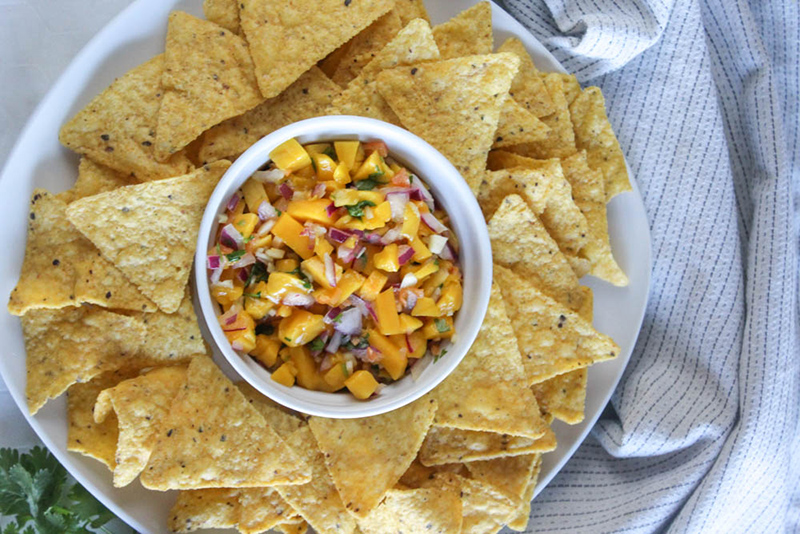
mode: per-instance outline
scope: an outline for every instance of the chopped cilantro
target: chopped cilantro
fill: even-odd
[[[341,323],[342,318],[342,314],[340,312],[333,320],[333,322],[338,324]]]
[[[233,262],[237,261],[243,257],[247,251],[243,250],[238,250],[226,255],[227,260]]]
[[[221,247],[219,241],[216,245],[216,249],[217,255],[221,255]]]
[[[368,339],[370,334],[366,333],[364,337],[358,338],[358,342],[354,344],[350,338],[341,346],[346,350],[361,349],[361,350],[365,349],[369,347],[369,343]]]
[[[270,324],[264,323],[256,326],[255,331],[256,335],[264,335],[269,336],[273,335],[275,331],[275,327]]]
[[[336,159],[336,153],[333,147],[329,146],[322,152],[322,153],[326,155],[335,161]]]
[[[260,291],[256,293],[243,293],[243,296],[250,298],[256,299],[260,299],[261,297],[261,293]]]
[[[436,318],[434,322],[437,329],[439,333],[449,332],[450,328],[446,320],[441,318]]]
[[[317,172],[317,166],[315,161],[312,157],[311,159],[311,164],[314,171],[315,172]]]
[[[265,266],[260,262],[256,262],[251,269],[245,287],[249,287],[251,284],[256,283],[263,281],[267,281],[269,274],[267,271]]]
[[[286,273],[298,276],[301,280],[303,287],[307,289],[311,289],[312,285],[307,276],[301,271],[299,267],[298,267],[293,270]]]
[[[361,219],[364,215],[364,208],[369,207],[375,207],[375,203],[367,200],[363,200],[355,204],[346,206],[348,212],[351,217]]]
[[[321,338],[317,337],[313,341],[309,343],[309,347],[311,351],[316,351],[314,352],[320,351],[324,348],[325,344],[325,341]]]
[[[284,340],[287,342],[291,342],[292,340],[292,339],[288,337],[284,337]]]
[[[447,350],[442,350],[439,354],[434,357],[434,359],[433,363],[437,363],[440,358],[444,356],[447,352]]]
[[[350,376],[350,372],[349,374],[346,364],[344,362],[340,364],[342,369],[342,371],[346,378]]]
[[[369,178],[362,180],[356,182],[355,185],[357,189],[362,191],[367,190],[372,190],[380,184],[373,178],[374,174],[369,176]]]
[[[245,243],[247,243],[251,241],[255,238],[255,234],[251,234],[250,236],[244,238],[243,241]]]

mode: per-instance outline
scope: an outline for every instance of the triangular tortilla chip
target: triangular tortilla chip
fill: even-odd
[[[209,357],[196,357],[190,362],[186,387],[181,390],[160,427],[157,441],[148,463],[140,478],[145,487],[158,490],[224,487],[258,487],[279,484],[301,484],[310,481],[310,469],[271,428]]]
[[[254,63],[258,84],[264,97],[270,98],[279,94],[311,67],[366,28],[379,17],[388,12],[395,3],[391,0],[319,0],[313,3],[300,2],[288,3],[277,0],[241,0],[240,7],[241,26],[245,34]]]
[[[548,297],[524,277],[495,264],[494,275],[512,312],[511,316],[517,340],[523,356],[522,361],[530,384],[538,383],[563,373],[616,357],[620,349],[612,339],[594,329],[591,324],[569,309]]]
[[[153,311],[155,307],[122,273],[101,256],[97,248],[67,220],[65,203],[45,190],[35,189],[32,196],[28,227],[28,241],[19,280],[9,299],[8,310],[15,315],[21,315],[32,309],[43,308],[53,309],[68,306],[77,306],[84,302],[112,308]]]
[[[165,52],[165,69],[162,82],[166,91],[158,116],[158,124],[156,132],[156,157],[160,162],[185,147],[206,130],[227,119],[241,114],[260,104],[263,100],[256,83],[252,62],[244,39],[214,23],[199,19],[180,11],[170,13]]]
[[[469,475],[464,464],[460,463],[432,466],[424,466],[417,457],[412,463],[403,475],[396,487],[401,489],[401,487],[414,489],[423,487],[428,480],[432,479],[435,474],[441,472],[453,473],[465,476]],[[443,427],[433,427],[432,425],[431,430]]]
[[[500,458],[489,460],[470,462],[465,464],[472,478],[481,482],[492,486],[513,502],[518,504],[522,502],[529,481],[534,471],[539,455],[535,453],[517,456]]]
[[[558,74],[562,80],[564,96],[568,105],[571,105],[581,92],[581,86],[577,79],[574,75],[566,74]]]
[[[209,197],[223,173],[231,164],[224,160],[201,168],[185,176],[126,187],[72,202],[67,209],[67,218],[102,251],[103,256],[118,268],[166,313],[173,313],[179,308],[189,276],[200,222]]]
[[[364,519],[359,521],[359,528],[363,534],[382,534],[387,532],[412,533],[460,534],[462,525],[462,507],[460,495],[451,489],[430,488],[410,489],[412,490],[396,489],[389,490],[383,503],[377,507]]]
[[[210,489],[188,490],[179,492],[177,500],[170,510],[168,524],[170,532],[191,532],[202,529],[221,528],[234,528],[239,521],[240,509],[238,494],[238,490],[230,488],[214,488]]]
[[[606,204],[603,176],[599,170],[592,169],[587,165],[586,151],[582,151],[561,161],[565,176],[571,182],[573,199],[587,220],[588,231],[587,235],[588,239],[581,251],[581,255],[587,258],[591,263],[591,274],[618,286],[627,286],[629,281],[627,276],[617,263],[612,253],[609,240]]]
[[[101,391],[97,397],[94,407],[94,423],[102,423],[113,411],[119,429],[113,480],[114,486],[119,487],[126,486],[135,479],[144,468],[155,445],[158,431],[177,393],[186,384],[186,366],[158,368],[144,375],[124,381]]]
[[[75,200],[115,189],[120,187],[137,183],[134,177],[129,174],[122,173],[104,165],[99,164],[84,156],[81,159],[78,172],[78,178],[75,184],[71,189],[58,194],[56,197],[67,204]]]
[[[493,283],[491,297],[484,321],[473,345],[458,367],[436,388],[429,395],[437,400],[439,407],[436,417],[436,425],[471,430],[489,431],[527,437],[535,439],[544,435],[546,426],[540,417],[536,401],[527,387],[520,354],[499,288]]]
[[[531,510],[531,502],[533,499],[541,468],[542,460],[541,454],[536,454],[536,461],[525,491],[522,502],[518,507],[514,514],[513,518],[509,520],[507,527],[513,530],[521,532],[525,531],[528,524]]]
[[[537,117],[543,117],[553,114],[556,110],[555,105],[541,78],[541,74],[536,67],[522,42],[516,38],[509,38],[499,47],[498,52],[508,52],[517,55],[521,61],[519,71],[513,80],[510,92],[511,96],[527,110]]]
[[[172,364],[187,362],[196,354],[204,353],[206,350],[188,287],[185,292],[185,296],[176,312],[169,314],[159,311],[152,313],[141,314],[141,319],[146,329],[146,338],[141,350],[136,354],[136,359],[140,361],[142,366]]]
[[[399,32],[396,37],[379,52],[373,60],[364,67],[358,77],[353,80],[339,97],[334,100],[333,107],[337,113],[371,117],[399,125],[400,120],[378,91],[376,77],[381,71],[401,65],[407,65],[418,62],[438,59],[439,55],[429,24],[421,19],[415,19]]]
[[[298,514],[281,496],[275,488],[241,488],[239,492],[240,513],[237,528],[242,534],[259,534],[289,520],[302,520]]]
[[[489,220],[497,210],[507,196],[515,194],[521,196],[526,202],[534,214],[539,215],[544,212],[550,192],[554,185],[551,176],[539,169],[533,169],[522,167],[517,167],[509,169],[487,171],[480,187],[478,197],[478,201],[486,219]]]
[[[287,440],[287,444],[311,467],[311,481],[307,484],[291,486],[277,486],[276,490],[311,526],[319,534],[335,534],[339,533],[350,534],[355,530],[356,522],[348,513],[326,467],[325,458],[317,446],[314,436],[307,425],[295,431]]]
[[[513,513],[516,507],[515,503],[494,487],[481,481],[468,478],[453,473],[438,473],[423,487],[456,490],[461,495],[463,517],[461,533],[466,534],[492,534],[498,532]]]
[[[249,384],[243,381],[235,384],[251,405],[263,416],[266,421],[281,438],[285,440],[289,438],[293,433],[306,424],[302,419],[289,414],[284,411],[273,401],[263,395]]]
[[[309,420],[309,425],[325,458],[328,470],[347,510],[357,517],[362,518],[378,505],[385,493],[394,486],[415,458],[436,411],[436,402],[426,397],[386,414],[361,419],[330,419],[314,417]]]
[[[199,153],[199,160],[207,163],[222,159],[234,159],[267,134],[294,122],[327,114],[335,96],[342,90],[316,67],[312,67],[277,97],[268,100],[240,116],[229,119],[205,132],[202,138]]]
[[[27,379],[26,390],[29,412],[33,415],[49,400],[62,394],[71,385],[78,382],[87,382],[101,373],[122,368],[139,349],[144,339],[145,332],[143,326],[132,318],[89,306],[83,306],[78,308],[65,308],[57,310],[31,310],[21,318],[27,356]]]
[[[413,19],[420,18],[430,22],[430,20],[423,0],[395,0],[394,10],[400,15],[401,25],[405,26]]]
[[[461,173],[474,193],[477,193],[486,164],[487,153],[492,144],[502,108],[512,79],[518,68],[519,59],[510,54],[492,54],[481,56],[473,56],[384,71],[378,75],[378,87],[381,94],[407,128],[430,143],[447,157]]]
[[[548,413],[569,424],[577,424],[583,421],[588,373],[588,368],[583,368],[555,376],[545,381],[532,386],[532,390],[543,412]]]
[[[627,168],[621,148],[606,114],[605,103],[601,90],[596,87],[588,87],[578,95],[570,105],[569,109],[572,119],[577,148],[586,150],[588,163],[590,167],[601,170],[604,176],[606,201],[623,192],[631,190]]]
[[[434,27],[433,31],[435,39],[440,51],[442,59],[449,59],[466,56],[490,54],[493,49],[493,41],[491,7],[490,2],[484,1],[462,12],[448,21]]]
[[[449,464],[456,462],[468,462],[535,453],[549,452],[555,449],[557,444],[556,437],[552,430],[547,426],[544,436],[534,439],[491,432],[472,431],[445,427],[433,426],[429,432],[420,450],[419,457],[421,463],[426,466],[433,466]]]
[[[142,181],[180,175],[190,171],[193,167],[184,153],[175,154],[166,162],[162,163],[155,160],[155,138],[159,112],[164,92],[161,82],[164,65],[164,55],[159,55],[126,73],[93,100],[61,129],[59,139],[67,148],[88,156],[97,162]]]
[[[207,20],[225,28],[236,34],[240,34],[239,7],[239,0],[204,0],[203,5],[203,12]]]
[[[571,309],[576,310],[581,308],[584,297],[578,285],[578,279],[564,255],[538,218],[519,195],[510,195],[504,199],[488,224],[489,234],[492,241],[493,258],[496,263],[514,270],[517,274],[533,283],[545,293]]]
[[[497,148],[535,141],[543,139],[548,135],[549,127],[509,96],[503,106],[493,144],[493,148]]]
[[[308,523],[304,521],[296,521],[294,522],[290,522],[284,523],[277,525],[276,529],[280,532],[284,534],[305,534],[309,527]]]

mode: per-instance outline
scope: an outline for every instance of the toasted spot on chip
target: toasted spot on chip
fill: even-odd
[[[528,524],[531,510],[531,502],[534,496],[535,490],[537,484],[542,462],[541,454],[537,454],[536,462],[532,473],[527,485],[522,502],[515,511],[513,516],[509,520],[507,525],[510,529],[521,532],[525,531]]]
[[[407,128],[430,143],[447,157],[461,173],[474,193],[477,193],[486,165],[487,154],[492,144],[502,108],[512,79],[518,68],[519,60],[511,54],[480,55],[387,70],[378,75],[378,87],[381,94]]]
[[[87,382],[101,373],[122,368],[139,349],[144,339],[145,329],[132,318],[89,306],[53,310],[31,310],[21,318],[27,356],[27,378],[26,391],[29,411],[33,416],[48,400],[58,396],[74,383]]]
[[[493,46],[491,7],[489,2],[484,1],[479,3],[447,21],[433,28],[433,32],[443,60],[466,56],[491,54]]]
[[[395,489],[389,490],[383,503],[378,506],[365,518],[359,521],[359,527],[363,534],[381,534],[387,532],[457,534],[461,532],[462,520],[462,505],[460,495],[451,489],[430,488],[410,489],[412,490]]]
[[[187,382],[174,401],[168,414],[159,428],[157,441],[148,463],[140,478],[145,487],[158,490],[179,489],[196,489],[218,487],[259,487],[280,484],[301,484],[310,481],[310,469],[284,442],[247,401],[235,385],[220,371],[209,357],[196,357],[190,362]]]
[[[570,424],[577,424],[583,421],[588,373],[588,368],[583,368],[564,373],[532,386],[532,390],[543,412],[551,414],[556,418]]]
[[[203,11],[206,19],[236,34],[240,34],[239,7],[239,0],[204,0],[203,5]]]
[[[185,154],[177,153],[164,163],[155,160],[155,140],[158,115],[165,91],[160,82],[164,68],[164,55],[158,55],[119,78],[62,127],[59,136],[61,143],[72,150],[90,157],[95,161],[127,175],[133,175],[137,180],[144,181],[180,175],[190,171],[193,167]]]
[[[309,426],[317,441],[320,450],[324,455],[327,468],[347,510],[356,517],[363,518],[377,506],[387,491],[394,486],[415,458],[426,433],[432,422],[436,411],[436,402],[426,397],[389,413],[367,418],[353,419],[329,419],[313,416],[309,421]]]
[[[239,521],[240,509],[238,497],[238,490],[230,488],[214,488],[212,489],[188,490],[180,492],[176,501],[169,513],[168,523],[170,531],[183,533],[210,528],[234,528]]]
[[[420,450],[419,457],[422,464],[426,466],[437,466],[449,464],[456,462],[467,462],[527,454],[537,452],[550,452],[556,448],[556,438],[554,433],[548,426],[542,438],[534,439],[491,432],[472,431],[445,427],[433,426],[429,432]]]
[[[202,20],[180,11],[170,13],[165,50],[165,69],[162,81],[166,92],[158,116],[158,124],[156,132],[156,157],[160,162],[185,147],[206,130],[226,119],[239,115],[260,104],[263,100],[256,83],[252,62],[244,39],[214,23]]]
[[[102,253],[104,257],[112,263],[164,312],[173,313],[178,309],[183,299],[191,268],[200,221],[208,199],[219,179],[231,163],[224,160],[201,168],[185,176],[130,186],[75,201],[67,209],[67,217]]]
[[[503,106],[493,144],[493,148],[500,148],[544,139],[548,135],[549,127],[509,96]]]
[[[288,3],[277,0],[240,0],[240,19],[254,63],[258,84],[264,97],[270,98],[279,94],[312,66],[363,30],[393,7],[394,2],[390,0],[320,0],[311,4],[302,2]]]
[[[120,187],[137,183],[133,176],[129,174],[119,172],[111,168],[93,161],[89,158],[84,156],[81,159],[78,172],[78,178],[72,189],[59,193],[56,197],[68,204],[75,200],[115,189]]]
[[[521,60],[520,68],[512,83],[510,93],[515,100],[537,117],[544,117],[554,113],[556,108],[550,95],[542,80],[541,75],[523,44],[519,39],[513,37],[506,40],[497,51],[516,54]]]

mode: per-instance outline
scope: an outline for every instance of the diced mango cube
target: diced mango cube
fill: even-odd
[[[290,316],[282,319],[278,327],[279,339],[289,347],[297,347],[306,344],[315,338],[326,328],[323,319],[324,315],[317,315],[302,309],[295,309]]]
[[[405,347],[399,347],[387,338],[371,329],[369,331],[369,342],[371,346],[381,354],[380,364],[390,375],[395,380],[399,379],[404,373],[408,362],[407,351]]]
[[[235,321],[229,324],[221,324],[226,337],[234,349],[243,352],[249,352],[255,348],[256,337],[255,334],[255,324],[251,316],[245,312],[239,312],[236,317]]]
[[[416,318],[406,314],[400,314],[400,325],[403,330],[407,335],[417,330],[423,326],[423,322]]]
[[[446,282],[443,288],[439,300],[437,301],[437,305],[442,313],[448,316],[452,316],[457,311],[461,308],[463,295],[462,294],[462,287],[460,283],[456,281]]]
[[[245,297],[245,311],[252,317],[257,320],[264,318],[275,305],[274,303],[266,298],[266,285],[264,282],[260,282],[257,287],[263,285],[264,289],[261,294],[265,296],[259,298]],[[257,291],[254,295],[259,293],[261,291]]]
[[[410,242],[409,245],[414,249],[415,253],[412,257],[412,260],[416,262],[421,262],[431,257],[432,254],[428,248],[421,239],[417,238]]]
[[[433,298],[425,297],[418,299],[418,300],[412,312],[412,316],[418,317],[422,316],[427,317],[440,317],[442,314]]]
[[[252,253],[261,248],[268,248],[271,246],[273,239],[273,235],[268,233],[261,236],[255,235],[252,240],[245,244],[245,251]]]
[[[351,182],[351,180],[349,168],[344,162],[340,162],[334,171],[333,175],[333,179],[336,184],[343,186]]]
[[[328,155],[320,153],[312,153],[311,156],[313,164],[315,168],[317,180],[320,181],[324,181],[333,180],[334,176],[334,172],[337,165]]]
[[[326,254],[333,254],[334,249],[328,240],[321,236],[317,237],[315,241],[314,252],[317,256],[322,257]]]
[[[292,362],[285,362],[275,371],[271,375],[272,380],[287,387],[292,387],[295,382],[295,378],[297,374],[297,370]]]
[[[309,238],[301,234],[305,228],[288,213],[283,213],[271,230],[272,234],[279,237],[303,259],[307,259],[313,256],[313,241]]]
[[[274,271],[269,276],[267,283],[267,287],[266,294],[262,293],[262,298],[266,297],[275,302],[280,302],[287,293],[303,293],[308,294],[311,290],[308,283],[296,276],[285,272]]]
[[[253,213],[244,213],[233,218],[232,223],[235,228],[244,238],[248,238],[252,233],[259,222],[259,219],[257,215]]]
[[[357,154],[361,146],[360,142],[356,140],[357,141],[335,141],[334,146],[338,161],[346,164],[348,168],[353,168],[356,161]]]
[[[383,202],[385,200],[385,196],[381,193],[377,191],[360,191],[356,189],[343,189],[333,192],[331,195],[335,207],[350,206],[355,205],[363,201],[370,202],[376,206]]]
[[[377,388],[378,384],[372,374],[364,370],[357,371],[345,381],[345,385],[352,394],[359,400],[366,400],[374,393]]]
[[[416,277],[418,281],[422,280],[434,273],[439,271],[439,266],[435,260],[429,259],[427,262],[414,272],[414,276]]]
[[[249,211],[255,214],[263,201],[268,199],[264,186],[261,182],[250,178],[242,185],[242,191]]]
[[[281,272],[291,272],[298,268],[299,264],[297,260],[292,258],[287,259],[282,259],[275,262],[276,271]]]
[[[289,172],[294,172],[311,165],[311,159],[308,153],[296,139],[293,138],[286,141],[271,151],[269,157],[279,169]]]
[[[381,228],[387,224],[387,222],[391,220],[391,204],[387,201],[385,201],[370,209],[371,211],[364,210],[370,215],[364,217],[364,221],[365,229],[370,230]]]
[[[299,221],[311,221],[327,225],[333,224],[335,219],[328,214],[328,208],[333,203],[327,199],[316,199],[314,200],[294,200],[288,205],[287,213]]]
[[[333,287],[328,280],[325,267],[324,260],[318,256],[314,256],[301,262],[301,270],[308,275],[318,284],[327,289],[329,289]],[[334,271],[337,282],[342,276],[343,269],[339,264],[334,262]]]
[[[383,161],[383,159],[377,151],[373,151],[364,161],[353,176],[353,180],[357,181],[369,178],[371,177],[377,181],[382,182],[387,181],[384,177],[386,168],[387,170],[388,168]]]
[[[388,276],[377,270],[373,270],[359,290],[358,293],[364,300],[371,301],[375,301],[382,290],[388,280]]]
[[[337,363],[322,375],[324,380],[335,392],[345,387],[345,383],[348,378],[346,371],[346,367],[341,363]]]
[[[298,346],[290,349],[291,361],[295,366],[297,370],[296,381],[299,386],[312,390],[317,390],[321,389],[323,380],[318,371],[317,364],[307,348]]]
[[[420,223],[420,215],[419,210],[413,202],[409,202],[405,207],[403,224],[401,232],[402,236],[410,242],[417,239]]]
[[[389,288],[378,296],[375,302],[375,308],[378,319],[378,325],[382,334],[387,335],[391,335],[405,333],[400,323],[399,316],[397,312],[393,288]]]
[[[444,260],[440,260],[440,270],[426,278],[422,286],[425,296],[430,297],[436,289],[443,285],[448,275],[447,269],[444,265]]]
[[[452,317],[438,317],[436,318],[428,319],[422,330],[423,333],[427,339],[448,339],[452,337],[455,332],[454,325]]]
[[[312,143],[304,146],[307,151],[310,155],[319,154],[325,153],[326,150],[331,149],[332,151],[332,147],[330,143]]]
[[[336,287],[328,290],[328,304],[335,307],[340,305],[362,286],[365,281],[365,277],[356,271],[349,269],[339,279]]]
[[[214,284],[211,288],[211,294],[214,299],[225,308],[230,306],[243,295],[243,286],[234,284],[233,287],[226,287],[226,285]]]
[[[264,335],[256,335],[256,345],[254,349],[250,351],[250,354],[267,367],[271,367],[277,362],[278,354],[281,344],[277,339]]]
[[[408,355],[409,358],[420,358],[424,356],[427,351],[427,338],[422,330],[417,330],[407,336],[407,344],[410,345],[411,351]]]
[[[398,249],[397,244],[393,243],[388,245],[380,252],[374,255],[374,264],[376,268],[388,272],[397,272],[399,268]]]

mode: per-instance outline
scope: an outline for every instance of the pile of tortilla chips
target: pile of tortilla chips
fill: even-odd
[[[164,52],[119,78],[63,127],[60,141],[81,156],[76,186],[59,194],[37,189],[31,199],[26,259],[7,308],[21,317],[27,352],[27,399],[33,415],[50,399],[68,392],[68,448],[106,463],[118,488],[137,479],[152,491],[180,490],[166,523],[173,532],[230,527],[249,534],[263,531],[337,533],[483,533],[526,528],[543,454],[555,449],[554,418],[573,425],[583,420],[588,365],[615,357],[620,347],[592,327],[592,292],[577,281],[588,273],[620,287],[629,282],[611,253],[605,204],[615,195],[631,189],[623,156],[608,120],[599,88],[581,88],[574,76],[539,72],[521,42],[511,37],[494,51],[490,5],[484,1],[447,22],[431,28],[422,0],[322,0],[304,3],[281,0],[204,0],[205,21],[178,11],[170,16]],[[188,282],[200,220],[209,196],[230,163],[261,137],[294,121],[328,114],[361,114],[401,125],[431,143],[458,168],[483,209],[492,242],[495,276],[487,315],[476,341],[458,368],[426,397],[393,412],[365,419],[331,420],[288,412],[245,384],[231,382],[208,357],[193,308]]]

